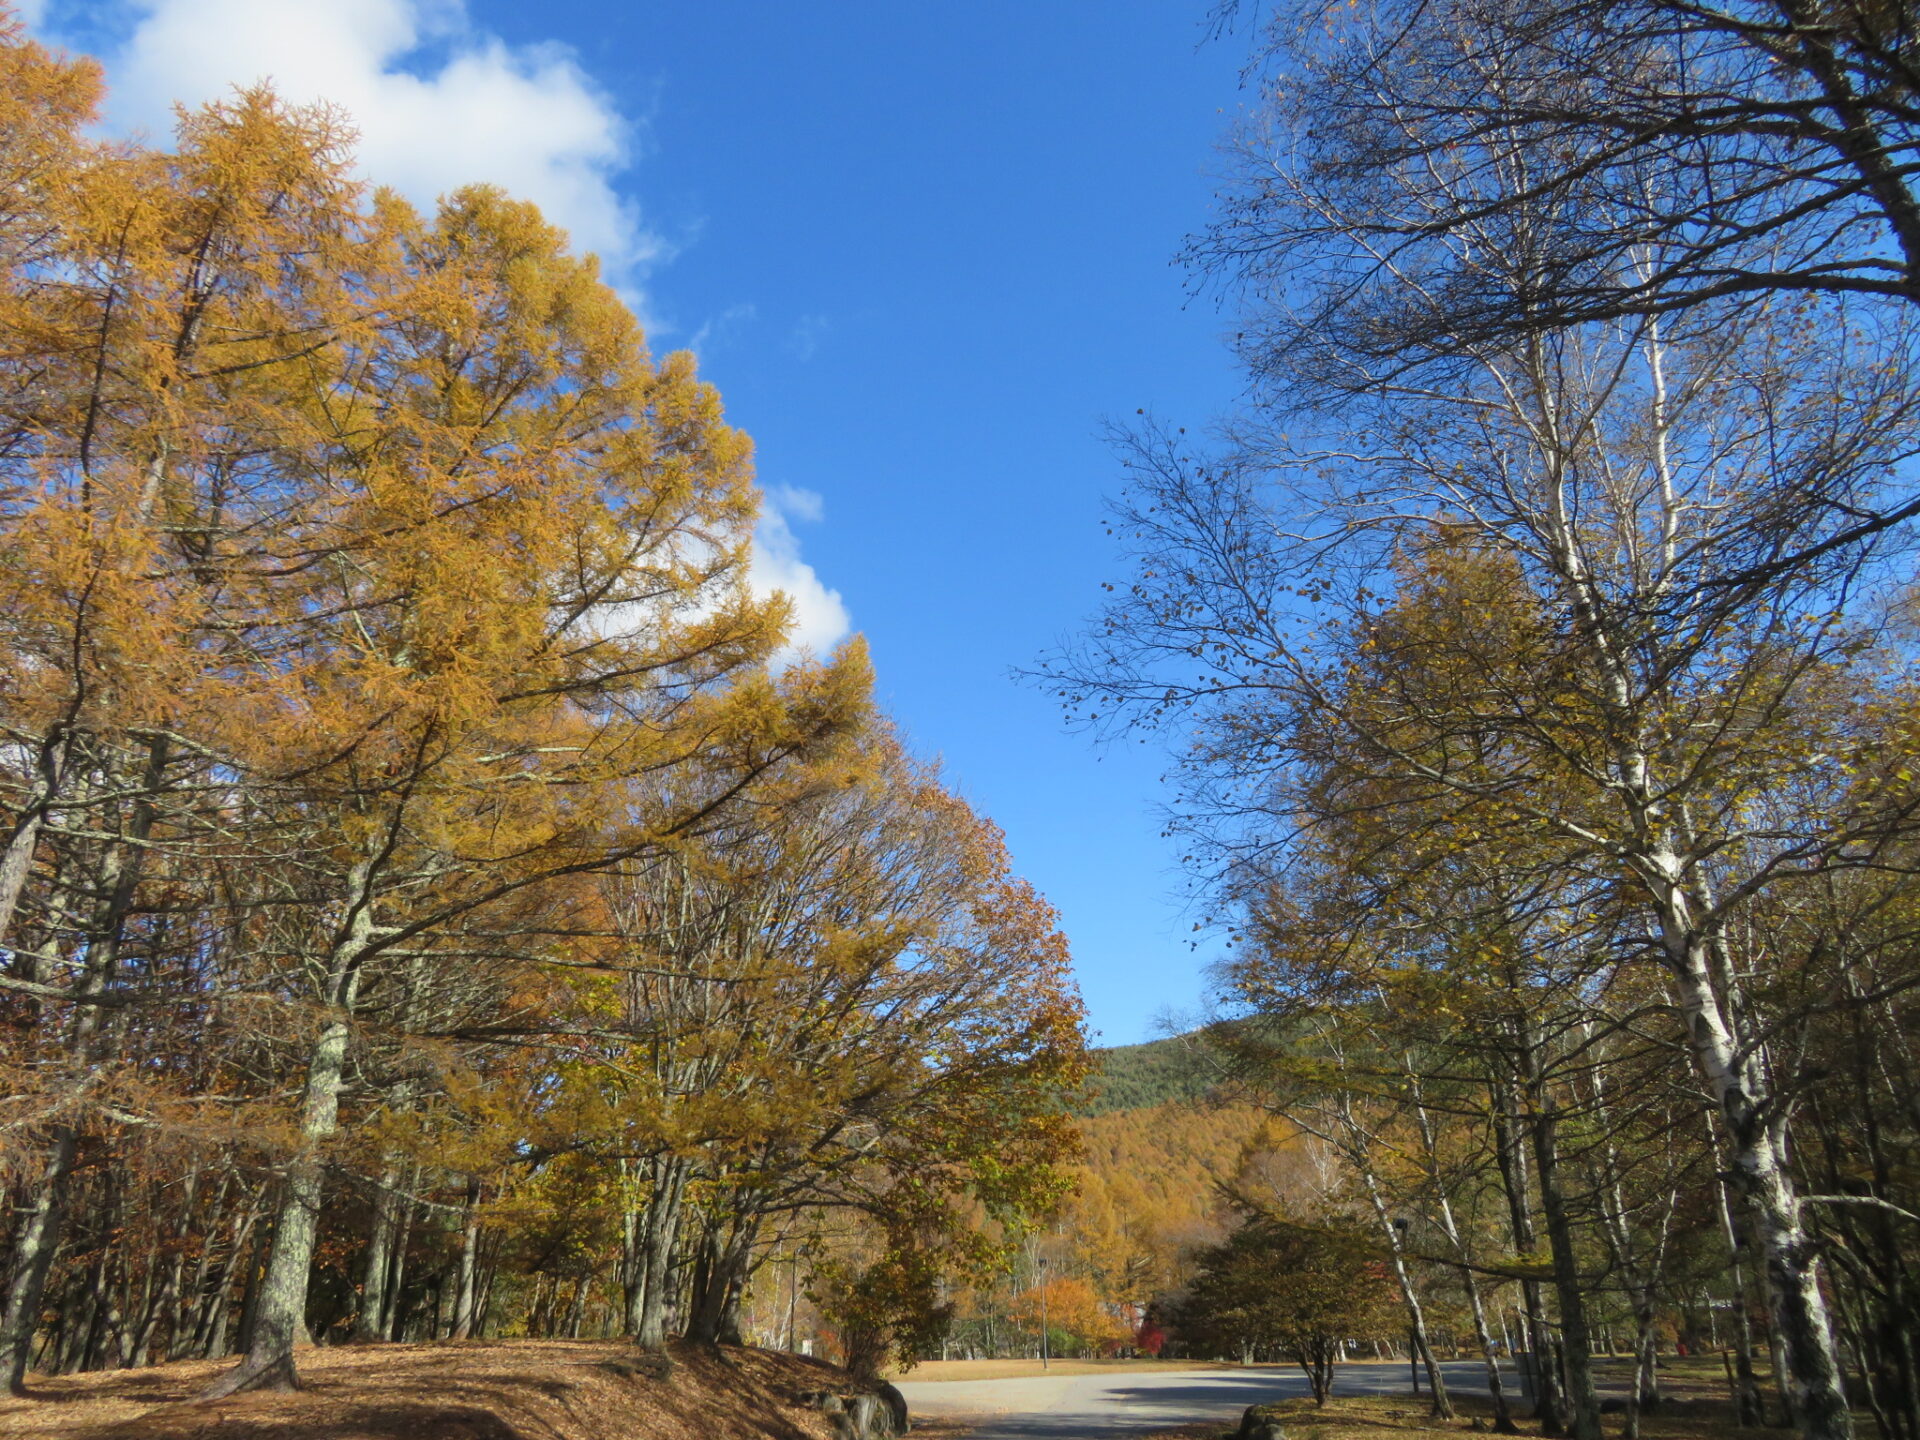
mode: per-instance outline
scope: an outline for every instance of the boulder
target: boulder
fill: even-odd
[[[892,1391],[892,1395],[867,1392],[844,1393],[832,1391],[807,1392],[799,1397],[801,1403],[817,1410],[830,1421],[839,1440],[891,1440],[905,1432],[897,1417],[905,1413],[905,1401],[893,1387],[882,1385],[882,1391]]]
[[[894,1435],[904,1435],[911,1430],[910,1416],[906,1400],[900,1391],[888,1381],[878,1381],[874,1391],[888,1406],[894,1425]]]
[[[851,1396],[847,1403],[847,1413],[850,1424],[850,1440],[891,1440],[898,1434],[892,1409],[884,1399],[877,1394],[864,1393]]]
[[[1244,1413],[1235,1440],[1286,1440],[1285,1432],[1279,1419],[1271,1415],[1265,1406],[1255,1405],[1248,1407]]]

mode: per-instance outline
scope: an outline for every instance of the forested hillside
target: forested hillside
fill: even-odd
[[[1087,1117],[1160,1105],[1169,1101],[1192,1101],[1204,1098],[1217,1084],[1218,1076],[1205,1053],[1195,1045],[1195,1037],[1177,1036],[1141,1044],[1101,1048],[1094,1052],[1094,1073],[1073,1113]]]
[[[1323,1184],[1309,1147],[1288,1125],[1245,1103],[1222,1103],[1214,1095],[1219,1056],[1208,1052],[1200,1034],[1092,1051],[1094,1076],[1075,1114],[1083,1153],[1070,1172],[1074,1189],[1044,1226],[1024,1238],[1008,1267],[988,1283],[961,1294],[947,1348],[970,1354],[1026,1353],[1037,1348],[1044,1291],[1051,1348],[1058,1354],[1139,1348],[1151,1306],[1177,1294],[1188,1280],[1194,1254],[1223,1238],[1235,1221],[1234,1194],[1252,1194],[1274,1201],[1276,1177],[1286,1199]]]

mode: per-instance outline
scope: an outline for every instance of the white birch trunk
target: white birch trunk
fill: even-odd
[[[1668,884],[1662,897],[1662,936],[1695,1059],[1717,1103],[1728,1140],[1730,1175],[1748,1205],[1762,1254],[1790,1405],[1795,1423],[1806,1440],[1853,1440],[1852,1417],[1845,1398],[1830,1316],[1818,1280],[1815,1247],[1805,1227],[1796,1190],[1784,1162],[1780,1116],[1766,1113],[1764,1085],[1752,1047],[1739,1045],[1713,983],[1706,943],[1689,925],[1690,907],[1677,882]]]

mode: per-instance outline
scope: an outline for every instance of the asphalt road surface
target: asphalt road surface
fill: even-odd
[[[1241,1370],[1127,1371],[998,1380],[899,1382],[899,1387],[915,1415],[978,1415],[983,1418],[970,1440],[1103,1440],[1140,1435],[1198,1421],[1236,1422],[1246,1406],[1311,1393],[1298,1367],[1264,1366]],[[1409,1368],[1405,1362],[1342,1364],[1336,1371],[1334,1394],[1407,1394],[1411,1406]],[[1484,1362],[1445,1363],[1442,1368],[1450,1389],[1485,1393]]]

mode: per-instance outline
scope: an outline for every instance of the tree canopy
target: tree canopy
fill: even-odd
[[[686,352],[657,356],[597,268],[532,206],[484,185],[447,195],[430,215],[354,177],[348,117],[255,88],[182,115],[169,149],[94,139],[98,73],[35,45],[9,17],[0,29],[0,937],[0,1180],[5,1182],[0,1364],[16,1390],[28,1371],[242,1354],[214,1391],[295,1384],[299,1340],[526,1333],[736,1334],[749,1282],[777,1250],[823,1269],[847,1254],[918,1266],[925,1284],[986,1263],[1027,1215],[1054,1203],[1073,1144],[1058,1103],[1082,1078],[1080,1013],[1053,911],[1014,871],[999,832],[904,748],[876,707],[863,643],[823,656],[784,653],[790,605],[747,582],[757,507],[749,447]]]

